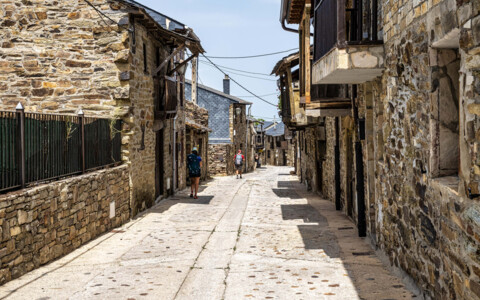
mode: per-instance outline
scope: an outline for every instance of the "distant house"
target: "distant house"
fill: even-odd
[[[247,106],[252,104],[252,103],[230,95],[230,80],[227,75],[223,83],[224,88],[223,92],[214,89],[200,84],[197,85],[197,105],[209,110],[209,128],[212,130],[209,136],[209,173],[212,175],[226,175],[233,174],[234,169],[233,160],[234,154],[240,148],[246,155],[247,160],[245,167],[249,170],[253,170],[254,164],[254,154],[251,148],[251,140],[252,131],[249,126],[250,122],[247,118]],[[192,100],[192,90],[191,81],[186,80],[185,85],[185,97]]]
[[[261,156],[262,158],[263,164],[269,165],[284,166],[293,166],[294,162],[294,146],[291,139],[287,139],[285,133],[286,128],[283,122],[265,122],[263,126],[264,145],[264,149]]]

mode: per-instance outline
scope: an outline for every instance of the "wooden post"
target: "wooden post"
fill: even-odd
[[[191,91],[191,99],[193,103],[197,104],[197,78],[198,58],[196,57],[195,56],[192,60],[192,72]]]
[[[337,3],[337,34],[337,44],[338,48],[345,48],[346,46],[346,22],[345,18],[346,2],[345,0],[338,0]]]
[[[305,103],[310,105],[311,101],[311,97],[310,93],[311,89],[311,57],[310,52],[311,54],[310,47],[310,26],[311,4],[311,0],[306,0],[303,16],[303,31],[302,29],[303,38],[302,42],[304,43],[303,49],[305,54],[305,60],[304,62],[305,66],[304,70],[305,74],[304,76],[305,82]]]
[[[81,163],[81,169],[82,173],[85,173],[86,168],[85,157],[85,128],[84,123],[85,125],[84,118],[84,114],[83,110],[79,109],[81,110],[78,112],[80,131],[80,140],[81,138],[80,145],[80,151],[81,157],[80,155]]]
[[[290,110],[291,116],[291,120],[297,121],[296,120],[296,103],[294,98],[292,77],[291,68],[289,64],[286,68],[287,76],[287,89],[289,100]]]
[[[17,145],[19,153],[18,161],[19,171],[19,181],[23,189],[26,184],[26,180],[25,171],[26,173],[25,164],[25,113],[23,105],[19,102],[16,108],[18,132],[17,135]]]

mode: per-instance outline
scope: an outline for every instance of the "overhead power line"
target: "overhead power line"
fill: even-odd
[[[260,75],[272,77],[275,76],[270,74],[264,73],[254,72],[242,70],[233,68],[220,65],[216,64],[220,67],[224,69],[226,69],[240,72],[249,74]],[[199,61],[203,62],[208,63],[207,61],[201,60]]]
[[[257,79],[262,80],[271,81],[275,82],[277,80],[264,78],[248,75],[243,74],[231,71],[229,71],[229,73],[234,74],[241,76]],[[199,61],[206,65],[211,67],[215,67],[215,66],[209,63],[204,61]]]
[[[110,21],[114,24],[127,30],[131,30],[129,28],[123,25],[119,24],[101,11],[94,5],[88,0],[82,0],[85,2],[95,10],[102,20],[107,26],[111,26],[112,24],[109,25],[104,19],[103,17],[107,18]]]
[[[224,56],[208,56],[209,57],[207,58],[222,59],[241,59],[254,58],[268,56],[284,53],[289,52],[296,50],[298,50],[298,48],[292,48],[294,49],[290,49],[282,51],[270,53],[254,55],[246,56],[239,56],[235,57],[231,56],[232,57]],[[208,57],[206,56],[204,56],[204,57]]]
[[[278,93],[271,93],[269,94],[259,95],[259,97],[265,97],[267,96],[278,95]],[[253,97],[257,97],[255,96],[249,95],[246,95],[242,96],[236,96],[234,97],[242,98]]]
[[[278,107],[278,105],[270,102],[266,100],[255,94],[246,88],[241,84],[237,81],[231,77],[229,78],[240,87],[246,91],[253,96],[266,103],[275,107]],[[202,53],[200,54],[207,59],[210,63],[222,73],[225,75],[229,75],[226,73],[219,67],[210,60],[210,58],[209,58]]]

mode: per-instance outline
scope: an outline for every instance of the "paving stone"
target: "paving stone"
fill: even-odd
[[[294,176],[281,176],[277,174],[288,174],[290,169],[286,167],[271,167],[245,175],[242,181],[231,176],[218,178],[205,184],[198,200],[189,198],[187,190],[161,202],[125,225],[86,244],[69,254],[0,287],[0,299],[118,299],[238,299],[242,298],[289,299],[411,299],[413,295],[400,280],[387,270],[364,239],[358,238],[355,226],[344,216],[335,211],[334,204],[307,192]]]

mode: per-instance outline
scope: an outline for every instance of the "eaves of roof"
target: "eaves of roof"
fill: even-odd
[[[179,22],[144,5],[133,0],[116,0],[131,7],[138,9],[139,11],[153,22],[158,25],[158,30],[162,33],[164,33],[190,45],[187,47],[194,53],[204,53],[205,51],[201,45],[200,40],[193,30],[185,25]]]

